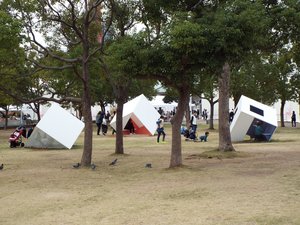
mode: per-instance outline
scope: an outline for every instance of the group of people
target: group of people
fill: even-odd
[[[108,110],[106,113],[103,111],[99,111],[96,116],[96,124],[98,129],[97,130],[97,135],[100,135],[101,132],[101,130],[103,135],[106,135],[108,130],[108,126],[110,121],[113,116],[112,117]],[[114,113],[115,115],[115,112]]]
[[[185,128],[181,130],[181,134],[183,134],[188,140],[192,140],[197,141],[197,140],[206,142],[208,140],[209,132],[205,132],[203,136],[202,134],[198,139],[196,134],[197,128],[197,120],[199,115],[197,111],[193,111],[193,113],[191,116],[189,129]],[[102,130],[102,135],[106,135],[108,127],[109,122],[111,118],[111,116],[109,112],[106,113],[102,111],[101,111],[97,114],[96,119],[96,123],[98,128],[97,131],[97,135],[100,135],[101,128]],[[165,119],[163,115],[161,115],[159,119],[156,121],[157,129],[156,128],[157,134],[157,143],[161,142],[160,141],[161,135],[162,137],[162,142],[165,142],[166,132],[165,134],[164,125],[164,119]],[[262,121],[257,121],[254,132],[255,140],[265,140],[265,138],[263,134],[264,131],[262,127]],[[129,119],[128,123],[126,124],[125,128],[129,130],[130,134],[134,134],[136,132],[135,131],[132,119]],[[296,116],[295,111],[293,111],[291,119],[292,125],[292,127],[296,127]],[[234,111],[232,109],[229,115],[229,122],[231,123],[233,119],[234,115]],[[113,133],[114,135],[115,131],[113,128]]]
[[[208,139],[209,132],[205,132],[204,135],[200,136],[199,139],[197,137],[197,132],[196,134],[197,128],[197,121],[198,115],[199,115],[197,111],[193,111],[193,113],[191,117],[190,123],[190,127],[189,131],[187,128],[186,130],[184,134],[184,135],[187,139],[187,140],[191,139],[189,140],[197,141],[197,140],[206,142]],[[208,112],[205,109],[204,115],[204,117],[206,113]],[[205,120],[205,117],[204,118]]]
[[[106,113],[103,111],[99,111],[96,116],[96,120],[95,120],[97,127],[97,135],[100,135],[101,133],[104,135],[106,135],[108,131],[108,127],[110,122],[115,115],[117,111],[113,111],[112,115],[108,110]],[[135,134],[135,130],[133,122],[131,118],[130,118],[127,123],[125,127],[125,129],[128,129],[130,134]],[[112,134],[115,134],[116,132],[116,131],[113,127],[112,129]]]
[[[197,119],[199,115],[197,111],[193,111],[193,113],[190,120],[190,124],[189,129],[184,129],[180,132],[188,139],[186,140],[192,140],[197,141],[197,140],[206,142],[208,140],[209,132],[205,132],[203,136],[202,134],[198,139],[196,134],[197,130]],[[160,116],[156,123],[157,125],[157,143],[161,142],[160,141],[160,137],[162,136],[162,142],[165,142],[166,132],[165,134],[164,127],[164,116]]]

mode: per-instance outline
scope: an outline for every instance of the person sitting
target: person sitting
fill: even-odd
[[[180,132],[183,136],[186,132],[187,128],[183,126],[181,126]]]
[[[254,133],[254,139],[257,141],[264,141],[266,140],[263,134],[264,131],[262,127],[263,122],[261,121],[257,121],[255,126]]]
[[[189,138],[190,133],[189,130],[190,129],[185,129],[183,136],[187,138]]]
[[[195,131],[191,128],[189,133],[189,137],[188,138],[192,140],[196,140],[197,136],[196,138],[196,134]]]
[[[202,141],[207,142],[208,136],[209,136],[209,132],[205,132],[205,134],[199,137],[199,139],[202,143]]]

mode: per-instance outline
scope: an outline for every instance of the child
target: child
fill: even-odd
[[[160,140],[160,136],[163,135],[162,139],[163,143],[165,141],[165,137],[166,135],[164,131],[164,118],[165,117],[161,116],[160,117],[156,123],[157,125],[157,131],[158,135],[157,138],[157,142],[158,144]]]
[[[209,132],[205,132],[205,134],[199,137],[199,139],[202,143],[202,141],[207,142],[207,139],[209,135]]]

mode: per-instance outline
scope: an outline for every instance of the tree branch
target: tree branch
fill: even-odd
[[[82,101],[82,99],[81,98],[71,97],[62,97],[58,99],[54,97],[54,95],[53,93],[51,97],[39,97],[31,99],[25,99],[20,96],[20,95],[12,93],[9,90],[2,86],[0,86],[0,88],[4,93],[20,102],[25,104],[36,103],[43,103],[51,101],[54,102],[61,103],[72,102],[76,102],[81,103]]]

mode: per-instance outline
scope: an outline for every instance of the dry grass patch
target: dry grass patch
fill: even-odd
[[[186,159],[193,159],[198,158],[211,159],[216,158],[221,160],[224,159],[242,158],[246,157],[250,157],[251,155],[251,154],[246,152],[230,151],[224,152],[217,150],[212,150],[210,151],[205,151],[199,154],[194,154],[187,157]]]
[[[135,135],[124,137],[125,155],[114,155],[115,136],[94,136],[93,163],[97,166],[95,170],[88,168],[73,169],[72,165],[80,161],[83,144],[83,134],[76,143],[76,147],[71,150],[35,150],[23,148],[9,149],[8,138],[12,130],[0,131],[0,163],[4,163],[4,170],[0,171],[0,199],[1,203],[0,218],[0,225],[88,225],[92,224],[107,225],[249,225],[300,225],[299,209],[300,205],[300,148],[300,129],[279,128],[274,135],[276,142],[260,143],[234,143],[235,153],[222,153],[214,151],[218,145],[218,131],[210,132],[209,141],[204,143],[185,142],[182,138],[183,168],[167,169],[169,165],[171,145],[171,128],[166,126],[168,144],[156,144],[156,137]],[[116,166],[109,166],[110,161],[118,158]],[[145,168],[145,163],[151,163],[154,168]],[[200,133],[206,127],[200,124]]]

